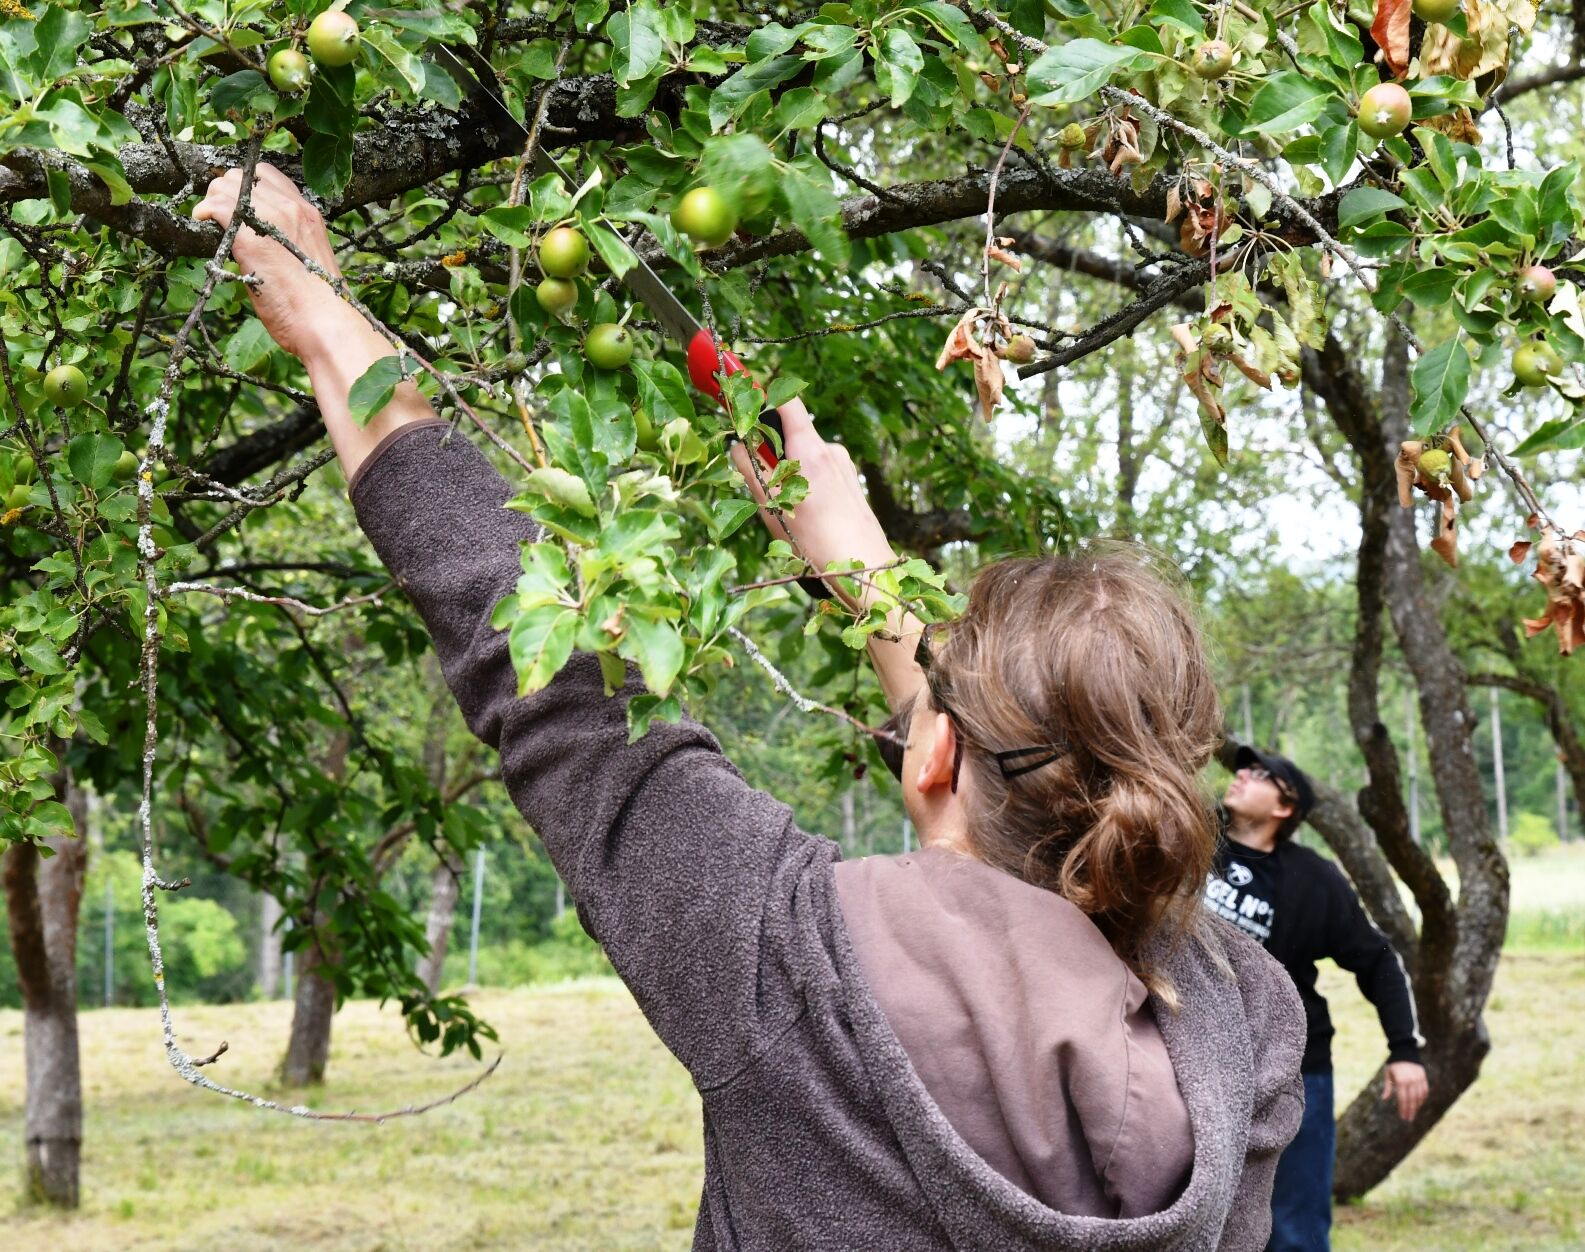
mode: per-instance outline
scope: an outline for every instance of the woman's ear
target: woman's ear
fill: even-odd
[[[915,734],[921,731],[931,736],[923,754],[917,779],[917,790],[924,795],[939,786],[951,787],[957,744],[956,729],[951,718],[944,713],[921,707],[917,710]]]

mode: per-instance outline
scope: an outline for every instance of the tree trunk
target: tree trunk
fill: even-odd
[[[323,1083],[327,1065],[336,997],[335,984],[318,972],[326,958],[315,940],[301,950],[302,956],[297,982],[292,1025],[288,1046],[280,1071],[281,1080],[288,1085],[301,1086]]]
[[[287,1050],[280,1067],[280,1080],[289,1085],[299,1086],[323,1083],[328,1060],[333,1019],[336,1006],[335,984],[319,972],[320,967],[330,962],[317,934],[302,950],[296,973],[293,1019]],[[326,774],[338,780],[344,777],[350,738],[347,728],[340,728],[332,737],[323,763]],[[319,917],[313,920],[317,931],[326,919]]]
[[[24,1006],[25,1102],[25,1154],[23,1194],[28,1200],[70,1209],[79,1206],[82,1102],[75,987],[76,934],[87,863],[87,841],[81,837],[44,840],[55,855],[46,858],[32,845],[14,845],[5,852],[3,877],[10,936]],[[84,793],[66,779],[62,783],[65,803],[82,831],[85,816]]]
[[[1358,810],[1387,860],[1409,887],[1421,911],[1421,932],[1412,958],[1405,954],[1415,996],[1432,1096],[1413,1123],[1404,1123],[1381,1098],[1380,1073],[1356,1096],[1339,1121],[1334,1195],[1341,1201],[1357,1197],[1384,1180],[1476,1078],[1490,1042],[1481,1016],[1498,963],[1507,916],[1509,871],[1490,833],[1474,748],[1474,718],[1466,673],[1453,653],[1422,564],[1414,511],[1397,505],[1393,467],[1409,401],[1407,349],[1389,332],[1380,395],[1373,395],[1358,374],[1353,357],[1333,334],[1320,353],[1306,353],[1305,380],[1323,400],[1356,454],[1361,470],[1361,541],[1357,578],[1358,616],[1349,691],[1351,727],[1367,763],[1367,783],[1358,796]],[[1401,785],[1397,750],[1380,715],[1378,682],[1383,644],[1383,616],[1390,620],[1415,684],[1429,770],[1461,886],[1456,905],[1432,859],[1413,840]],[[1376,872],[1355,877],[1368,908],[1403,951],[1401,928],[1385,895],[1393,887]],[[1333,831],[1348,835],[1348,822],[1333,821]]]
[[[437,995],[449,944],[460,887],[460,876],[464,868],[462,859],[448,849],[445,856],[436,866],[432,874],[431,893],[426,932],[430,953],[419,962],[417,973],[431,995]]]
[[[279,903],[274,896],[266,893],[261,898],[259,977],[260,994],[267,1000],[274,1000],[279,992],[282,968],[282,936],[278,926],[282,911]]]

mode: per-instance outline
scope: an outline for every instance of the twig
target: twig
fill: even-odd
[[[165,597],[192,592],[203,592],[226,600],[239,599],[252,603],[288,607],[310,616],[319,617],[366,603],[379,603],[383,595],[395,585],[394,581],[387,581],[382,587],[371,593],[350,597],[330,606],[314,606],[291,597],[266,595],[241,588],[224,587],[200,582],[177,582],[167,585],[161,594]]]
[[[823,580],[850,577],[892,569],[906,563],[909,558],[901,557],[887,563],[858,569],[823,572],[807,572],[727,587],[727,595],[739,595],[749,591],[797,582],[804,579],[813,578]]]
[[[834,716],[870,736],[900,745],[904,742],[901,736],[885,729],[870,726],[841,709],[826,705],[801,695],[791,683],[741,630],[734,626],[728,631],[745,651],[771,678],[778,690],[782,691],[799,710],[806,713],[819,712]]]

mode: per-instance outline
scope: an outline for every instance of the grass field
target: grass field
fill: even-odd
[[[156,1014],[147,1010],[98,1010],[82,1016],[87,1114],[82,1211],[64,1218],[17,1208],[16,1163],[21,1152],[21,1015],[0,1011],[0,1141],[12,1163],[0,1176],[0,1247],[55,1252],[332,1249],[360,1252],[456,1249],[619,1250],[688,1248],[701,1173],[698,1104],[683,1072],[654,1039],[619,983],[597,981],[478,994],[477,1007],[499,1028],[508,1051],[500,1072],[458,1104],[382,1126],[313,1124],[259,1111],[189,1089],[164,1066]],[[1494,1045],[1482,1078],[1396,1175],[1361,1204],[1339,1212],[1336,1247],[1347,1252],[1507,1249],[1546,1252],[1585,1248],[1585,947],[1552,941],[1506,954],[1488,1017]],[[470,1062],[428,1060],[411,1049],[394,1014],[353,1002],[338,1016],[329,1087],[315,1100],[318,1107],[372,1110],[423,1102],[461,1084],[475,1069]],[[288,1004],[188,1008],[177,1015],[185,1046],[198,1055],[230,1041],[219,1077],[247,1089],[263,1089],[287,1035]],[[1339,1090],[1344,1101],[1381,1058],[1380,1030],[1347,976],[1329,968],[1324,981],[1339,1020]],[[1546,910],[1572,917],[1585,907],[1585,895],[1557,889],[1563,879],[1585,886],[1585,858],[1573,849],[1515,866],[1515,903],[1522,916],[1536,891]]]

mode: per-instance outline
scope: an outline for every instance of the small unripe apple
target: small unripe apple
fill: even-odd
[[[736,215],[723,197],[713,187],[701,186],[690,191],[678,202],[671,215],[673,225],[696,242],[710,248],[718,247],[730,238],[737,225]]]
[[[6,497],[5,503],[7,511],[26,508],[30,504],[31,489],[27,484],[18,483],[12,487]]]
[[[574,228],[563,226],[549,231],[541,241],[538,254],[541,269],[546,276],[567,279],[573,278],[584,272],[589,260],[589,247],[583,235]]]
[[[1548,376],[1559,374],[1563,368],[1563,362],[1559,354],[1544,340],[1535,340],[1524,343],[1516,351],[1513,358],[1513,367],[1517,381],[1524,387],[1538,387],[1548,385]]]
[[[11,469],[14,482],[21,484],[28,484],[34,480],[36,473],[36,467],[31,455],[22,452],[11,459]]]
[[[51,370],[45,377],[43,387],[46,396],[52,404],[62,408],[72,408],[82,403],[87,394],[87,381],[82,371],[74,365],[61,365]]]
[[[1234,50],[1226,41],[1219,39],[1212,39],[1197,45],[1191,54],[1190,67],[1193,73],[1201,79],[1210,80],[1222,77],[1232,68],[1234,57]]]
[[[1009,339],[1002,351],[1003,358],[1015,365],[1026,365],[1033,361],[1036,353],[1036,344],[1030,336],[1023,334],[1018,334]]]
[[[656,452],[659,446],[658,436],[648,412],[645,408],[641,407],[633,411],[636,431],[636,445],[639,450],[650,452]]]
[[[1421,472],[1434,479],[1444,479],[1451,471],[1451,456],[1448,451],[1440,449],[1428,449],[1419,456],[1417,464]]]
[[[1516,289],[1523,300],[1545,303],[1555,295],[1557,288],[1557,279],[1552,270],[1545,266],[1537,264],[1526,267],[1520,272]]]
[[[625,367],[633,355],[634,347],[634,336],[626,327],[615,323],[601,323],[590,329],[585,341],[585,356],[591,365],[603,370],[617,370]]]
[[[327,11],[318,15],[308,28],[306,40],[314,60],[321,66],[338,67],[352,63],[358,55],[360,40],[359,24],[343,11]]]
[[[113,478],[117,481],[126,481],[132,478],[137,471],[140,462],[137,454],[130,450],[125,450],[118,458],[113,468]]]
[[[1058,138],[1060,146],[1070,150],[1082,148],[1087,141],[1085,129],[1079,122],[1071,122],[1064,126],[1060,132]]]
[[[307,57],[293,47],[276,51],[269,59],[268,66],[269,78],[278,91],[289,93],[298,93],[307,89],[311,80],[311,67]]]
[[[571,279],[554,277],[545,277],[536,288],[536,300],[545,312],[558,317],[575,307],[579,298],[579,289],[577,283]]]
[[[1397,83],[1383,82],[1371,88],[1362,95],[1357,115],[1358,126],[1365,134],[1378,139],[1387,138],[1401,133],[1410,123],[1412,116],[1412,103],[1406,90]]]
[[[1412,9],[1415,16],[1428,23],[1446,23],[1461,10],[1461,0],[1413,0]]]

